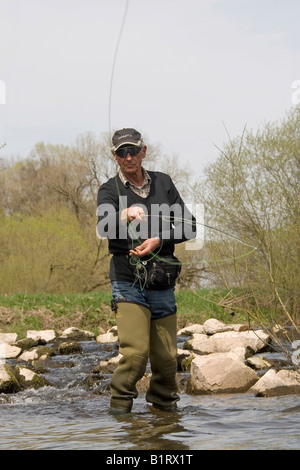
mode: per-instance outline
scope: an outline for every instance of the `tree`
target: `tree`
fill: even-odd
[[[221,261],[215,263],[213,270],[227,287],[238,286],[244,288],[246,293],[251,291],[251,295],[243,296],[244,301],[248,299],[260,314],[264,305],[272,303],[287,316],[287,321],[297,327],[299,321],[300,281],[300,210],[299,206],[300,194],[300,107],[294,107],[281,122],[269,123],[255,133],[245,130],[242,136],[228,142],[220,152],[219,158],[205,170],[205,180],[200,189],[203,193],[206,212],[206,222],[217,228],[220,232],[210,231],[210,242],[213,256]],[[247,304],[239,302],[240,307]],[[256,247],[255,253],[250,247]],[[230,238],[227,233],[236,238]],[[251,255],[245,255],[251,251]]]
[[[1,250],[0,257],[1,263],[0,272],[1,288],[11,293],[24,289],[28,292],[49,291],[87,291],[105,287],[108,282],[108,265],[109,257],[106,240],[96,239],[96,223],[97,195],[100,185],[110,177],[116,174],[117,167],[111,153],[108,133],[103,133],[99,138],[88,132],[78,136],[74,144],[68,146],[38,143],[26,159],[8,164],[0,170],[0,213],[1,217],[0,238]],[[187,166],[181,167],[176,156],[163,155],[160,146],[149,143],[148,148],[146,168],[153,166],[161,171],[172,170],[171,174],[177,183],[184,187],[190,174]]]

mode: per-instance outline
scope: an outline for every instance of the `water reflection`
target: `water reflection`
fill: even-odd
[[[45,450],[106,450],[110,451],[127,450],[179,450],[183,451],[229,449],[298,449],[300,440],[299,416],[300,410],[300,395],[264,399],[245,395],[235,396],[199,396],[193,397],[182,394],[178,412],[168,413],[153,409],[146,404],[143,396],[139,397],[131,414],[120,416],[108,415],[109,397],[87,395],[86,391],[77,389],[76,394],[65,389],[59,394],[49,387],[39,391],[39,395],[26,392],[14,396],[12,403],[0,404],[0,449],[16,450],[20,449]]]
[[[127,415],[115,416],[114,418],[120,426],[121,430],[126,431],[126,440],[128,447],[132,450],[188,450],[190,447],[183,442],[183,437],[187,432],[181,422],[181,416],[179,411],[169,412],[164,412],[149,406],[148,413],[142,414],[136,414],[132,413]]]

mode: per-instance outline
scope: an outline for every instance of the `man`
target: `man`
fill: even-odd
[[[176,308],[174,291],[175,281],[180,271],[180,262],[174,255],[174,244],[196,237],[195,220],[186,207],[170,177],[164,173],[146,171],[142,166],[147,150],[140,133],[133,128],[117,130],[112,137],[112,152],[119,167],[119,173],[101,186],[98,193],[98,236],[109,238],[109,251],[112,255],[110,266],[110,276],[112,291],[112,308],[115,312],[119,338],[119,350],[122,356],[112,378],[110,386],[111,390],[110,413],[115,414],[127,413],[131,411],[133,400],[138,394],[136,387],[137,381],[143,377],[149,358],[152,372],[149,389],[146,394],[146,401],[163,410],[174,410],[178,399],[176,379],[177,363],[177,337]]]

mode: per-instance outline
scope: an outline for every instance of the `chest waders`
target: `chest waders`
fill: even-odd
[[[133,401],[138,395],[136,384],[144,375],[149,357],[152,371],[149,389],[146,394],[146,400],[161,409],[170,410],[176,408],[176,403],[179,399],[177,392],[176,374],[177,366],[177,336],[176,313],[159,319],[151,320],[151,311],[143,305],[125,301],[121,301],[116,303],[116,318],[119,340],[119,351],[122,355],[117,368],[113,374],[110,386],[111,392],[110,413],[115,414],[130,413]]]

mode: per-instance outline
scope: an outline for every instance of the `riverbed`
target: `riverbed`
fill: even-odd
[[[108,415],[109,395],[104,385],[87,386],[87,378],[91,369],[112,353],[93,342],[83,342],[84,353],[76,355],[55,357],[56,364],[61,362],[61,366],[48,370],[43,374],[53,385],[36,390],[31,389],[9,395],[0,395],[0,450],[103,450],[112,451],[170,450],[175,451],[218,450],[292,450],[300,449],[300,395],[293,395],[269,398],[261,398],[247,394],[191,396],[181,392],[178,410],[172,413],[155,410],[147,404],[143,393],[135,400],[132,413],[121,416]],[[108,383],[109,377],[103,378]]]

